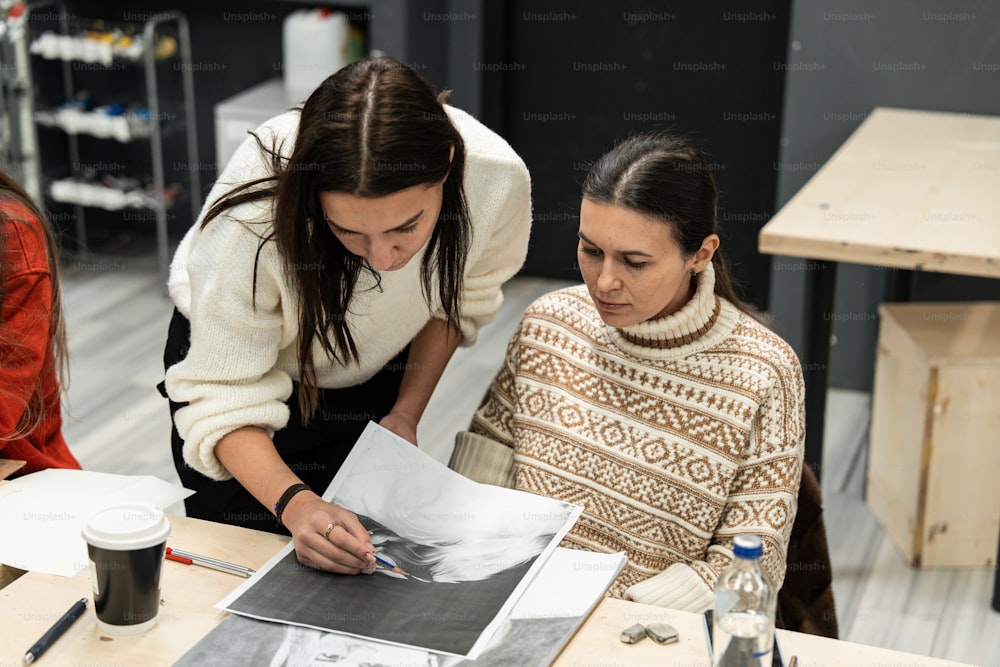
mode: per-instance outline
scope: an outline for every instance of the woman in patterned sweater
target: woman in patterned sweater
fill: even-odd
[[[701,153],[678,138],[660,134],[631,137],[593,165],[584,185],[580,217],[578,259],[585,284],[544,295],[528,308],[509,343],[505,360],[467,432],[459,435],[451,466],[477,480],[503,484],[582,505],[584,513],[564,541],[564,546],[605,552],[626,551],[629,562],[611,589],[612,596],[697,612],[712,606],[715,581],[732,559],[732,539],[739,533],[757,533],[764,543],[763,566],[780,588],[801,473],[804,432],[803,381],[800,365],[791,347],[759,321],[734,293],[717,236],[717,188]]]

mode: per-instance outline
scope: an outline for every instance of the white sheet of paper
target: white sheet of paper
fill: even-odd
[[[510,618],[517,619],[560,618],[586,615],[609,587],[628,560],[623,552],[610,554],[581,551],[563,548],[556,548],[539,573],[513,608]]]
[[[119,503],[140,502],[164,508],[182,500],[195,492],[150,476],[132,476],[67,469],[47,469],[0,484],[0,532],[3,536],[0,546],[0,562],[22,569],[70,577],[89,564],[86,548],[81,531],[89,518],[99,510]]]

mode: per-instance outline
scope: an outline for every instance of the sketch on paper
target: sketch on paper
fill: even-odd
[[[375,424],[369,424],[323,497],[355,512],[369,531],[378,554],[407,574],[396,576],[381,569],[371,576],[344,576],[315,571],[299,564],[290,544],[253,577],[220,603],[222,609],[255,618],[332,631],[474,659],[506,618],[516,600],[579,515],[579,506],[522,492],[478,484],[450,470],[415,447]]]
[[[543,667],[551,663],[604,594],[625,563],[625,554],[599,554],[557,548],[478,658],[471,660],[330,632],[280,623],[267,622],[232,614],[177,662],[174,667],[233,667],[249,664],[277,667],[300,667],[308,665],[360,665],[392,667]],[[238,656],[233,651],[234,645],[241,647]]]

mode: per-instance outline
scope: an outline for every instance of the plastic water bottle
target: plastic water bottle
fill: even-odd
[[[712,641],[713,645],[714,667],[767,667],[771,665],[776,598],[776,592],[774,586],[759,564],[762,551],[761,540],[755,535],[744,534],[736,536],[733,548],[734,562],[721,576],[715,588],[715,605]]]

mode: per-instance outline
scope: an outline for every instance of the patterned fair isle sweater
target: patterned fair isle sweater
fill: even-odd
[[[757,533],[764,545],[763,565],[778,588],[784,578],[786,549],[795,513],[804,442],[804,392],[801,368],[793,351],[780,337],[714,294],[714,269],[701,272],[695,295],[678,313],[619,330],[603,323],[584,285],[546,294],[528,308],[509,344],[505,361],[473,420],[471,431],[514,448],[515,488],[583,505],[583,514],[562,545],[601,552],[625,551],[629,562],[612,587],[610,595],[696,612],[712,606],[715,581],[732,560],[732,540],[738,533]]]

